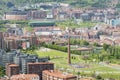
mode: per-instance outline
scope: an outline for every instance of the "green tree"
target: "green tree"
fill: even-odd
[[[110,45],[104,43],[103,46],[103,48],[106,52],[107,50],[108,49]]]
[[[89,45],[89,42],[88,42],[84,40],[82,41],[81,42],[82,45],[87,45],[85,46]]]
[[[0,76],[4,76],[5,74],[5,68],[1,66],[0,67]]]
[[[94,43],[93,46],[97,47],[101,46],[97,43]]]

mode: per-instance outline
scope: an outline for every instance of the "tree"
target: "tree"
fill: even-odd
[[[97,75],[96,78],[98,80],[102,80],[102,77],[99,75]]]
[[[82,44],[87,46],[88,44],[89,46],[89,42],[88,42],[84,40],[83,39]]]
[[[103,46],[103,48],[106,52],[107,50],[108,49],[110,45],[104,43]]]
[[[15,5],[11,2],[8,2],[7,5],[8,8],[13,7]]]
[[[78,80],[79,80],[80,72],[78,70],[77,74],[78,76]]]
[[[0,76],[4,76],[5,74],[5,68],[1,66],[0,67]]]
[[[97,47],[101,46],[97,43],[94,43],[93,46]]]

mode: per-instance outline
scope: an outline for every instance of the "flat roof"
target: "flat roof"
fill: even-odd
[[[18,65],[16,64],[9,64],[10,67],[18,67]]]
[[[30,65],[39,64],[55,64],[51,62],[30,62],[26,64]]]

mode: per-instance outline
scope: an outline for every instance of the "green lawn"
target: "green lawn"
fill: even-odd
[[[62,68],[67,69],[67,68],[71,69],[75,69],[74,68],[68,65],[67,60],[67,53],[55,50],[43,51],[39,51],[41,50],[37,51],[36,51],[40,58],[41,57],[45,57],[49,56],[50,58],[50,62],[54,62],[55,63],[55,67],[58,68]],[[91,71],[89,72],[98,71],[109,71],[107,72],[112,71],[117,71],[117,70],[103,66],[98,64],[93,63],[88,65],[91,67],[87,68],[79,68],[76,70],[85,71]],[[85,63],[85,61],[81,59],[82,58],[78,55],[71,55],[75,57],[75,59],[71,59],[72,64],[77,63]]]
[[[78,24],[73,21],[67,20],[69,21],[60,22],[56,22],[56,24],[57,26],[62,28],[66,28],[66,26],[69,26],[71,28],[77,28],[84,27],[88,28],[93,27],[97,24],[99,23],[97,22],[93,22],[89,21],[81,22]]]
[[[76,68],[72,67],[69,65],[68,65],[67,61],[68,63],[67,58],[67,53],[55,50],[54,50],[48,49],[50,50],[43,50],[45,51],[39,50],[34,51],[37,53],[39,57],[48,57],[49,55],[50,59],[50,63],[51,62],[55,63],[55,69],[58,69],[62,71],[69,72],[73,74],[77,75],[78,70],[80,73],[81,71],[81,75],[84,74],[88,76],[89,76],[96,72],[99,72],[99,75],[102,75],[102,77],[107,78],[115,78],[116,80],[120,80],[120,71],[115,69],[104,66],[101,65],[97,63],[93,63],[92,61],[92,63],[88,63],[89,67],[90,68]],[[81,58],[82,57],[78,55],[74,55],[72,54],[70,55],[75,57],[75,59],[71,59],[72,64],[76,63],[85,64],[85,61]]]
[[[92,22],[88,22],[90,21],[86,22],[82,22],[78,25],[81,27],[93,27],[98,23]]]

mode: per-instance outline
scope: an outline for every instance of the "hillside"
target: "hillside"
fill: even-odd
[[[29,4],[39,3],[52,2],[58,2],[69,3],[71,6],[76,7],[86,7],[90,8],[88,7],[101,8],[112,7],[116,7],[120,8],[120,0],[0,0],[0,12],[1,10],[4,11],[9,10],[9,8],[16,6],[25,5],[26,3]]]

